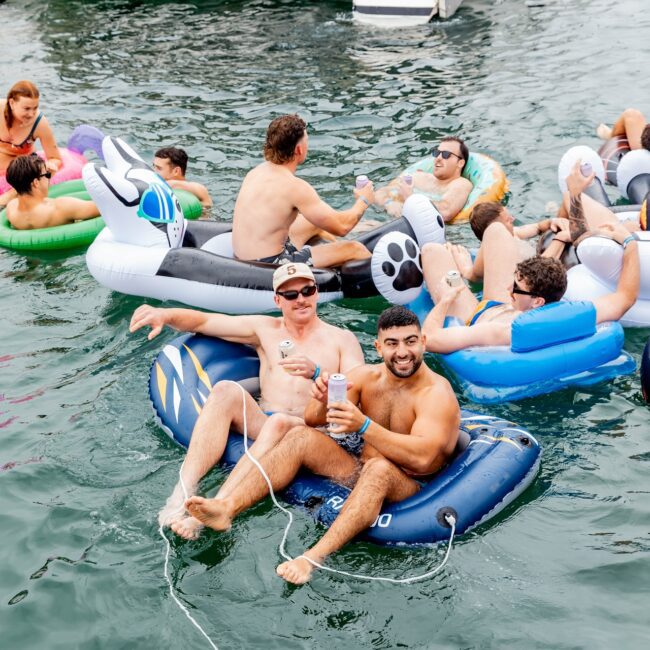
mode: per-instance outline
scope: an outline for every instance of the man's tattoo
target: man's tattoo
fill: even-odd
[[[574,241],[579,237],[588,231],[588,225],[586,221],[580,195],[570,197],[569,216],[570,230],[571,240]]]

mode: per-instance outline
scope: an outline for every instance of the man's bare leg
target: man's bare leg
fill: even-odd
[[[293,428],[304,424],[303,420],[292,415],[278,413],[268,417],[258,434],[257,439],[249,448],[249,453],[258,461],[281,441],[288,432]],[[215,496],[216,499],[227,499],[239,485],[249,471],[259,472],[259,470],[245,453],[240,459],[230,473]]]
[[[371,253],[361,242],[355,241],[341,241],[334,243],[313,246],[311,249],[313,262],[315,267],[323,268],[340,266],[347,261],[365,259],[371,257]]]
[[[231,426],[243,431],[242,406],[242,391],[235,383],[225,381],[215,385],[196,422],[188,450],[182,469],[182,479],[188,494],[194,493],[200,479],[216,464],[223,454]],[[159,515],[159,523],[163,526],[169,526],[178,534],[187,538],[194,538],[198,533],[197,523],[188,517],[183,506],[186,495],[179,480]],[[249,436],[254,440],[267,417],[261,410],[253,398],[245,392]]]
[[[272,484],[274,491],[282,490],[294,479],[302,466],[314,473],[345,484],[350,484],[355,480],[360,462],[342,449],[328,436],[310,427],[300,426],[291,430],[276,447],[272,449],[261,459],[260,463]],[[193,516],[204,524],[218,531],[229,530],[233,518],[268,495],[269,491],[266,481],[259,471],[250,471],[242,479],[237,487],[228,498],[222,499],[216,498],[210,499],[194,496],[187,500],[186,507]]]
[[[627,137],[631,150],[642,149],[641,140],[642,131],[647,123],[646,119],[642,113],[636,109],[630,108],[624,111],[615,123],[611,129],[604,124],[600,124],[596,130],[598,136],[603,139],[608,139],[615,136],[620,135]]]
[[[302,584],[308,581],[315,567],[307,558],[321,564],[332,553],[341,548],[373,523],[379,514],[384,501],[402,501],[419,491],[420,486],[389,461],[384,458],[371,458],[364,466],[358,480],[335,521],[319,542],[301,556],[277,566],[277,574],[286,581],[296,584]]]
[[[438,286],[449,270],[458,270],[451,253],[443,244],[427,243],[422,248],[421,255],[422,263],[426,284],[434,302],[439,302],[439,293]],[[448,316],[454,316],[465,322],[472,316],[478,304],[477,299],[466,284],[456,299],[452,304],[448,312]]]
[[[519,259],[516,239],[501,222],[493,222],[487,228],[484,233],[481,245],[483,252],[484,272],[483,299],[498,301],[509,305],[512,299],[511,295],[516,267]]]
[[[336,241],[335,236],[328,232],[319,228],[307,220],[302,214],[298,214],[296,219],[291,226],[289,230],[289,237],[294,246],[299,249],[303,248],[312,238],[316,237],[333,242]]]

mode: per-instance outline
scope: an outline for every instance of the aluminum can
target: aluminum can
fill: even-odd
[[[447,283],[450,287],[454,287],[462,285],[462,280],[461,276],[459,272],[454,270],[447,271],[445,278]]]
[[[360,175],[356,177],[356,179],[355,184],[357,189],[360,189],[366,186],[369,182],[369,178],[365,175]]]
[[[406,174],[402,175],[402,178],[407,185],[411,186],[413,183],[413,176],[409,174]]]
[[[340,373],[331,374],[328,381],[328,404],[335,402],[345,402],[347,395],[347,379],[345,375]]]
[[[284,340],[279,345],[279,349],[280,357],[283,359],[288,357],[295,353],[295,347],[294,343],[290,340]]]
[[[587,177],[591,175],[593,170],[592,165],[588,162],[584,162],[586,163],[581,164],[580,168],[581,172],[584,177]]]

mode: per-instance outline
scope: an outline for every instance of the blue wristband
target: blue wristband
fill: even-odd
[[[636,241],[636,238],[632,235],[627,236],[622,243],[623,248],[625,249],[630,242],[635,241]]]
[[[313,376],[312,376],[311,380],[314,381],[320,376],[321,370],[320,366],[318,365],[316,365]]]
[[[356,433],[360,434],[358,435],[363,435],[371,424],[371,419],[368,417],[366,417],[365,421]]]
[[[364,202],[367,207],[370,207],[370,202],[364,197],[362,196],[357,197]]]

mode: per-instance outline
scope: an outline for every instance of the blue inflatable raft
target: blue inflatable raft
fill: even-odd
[[[510,422],[490,416],[463,411],[461,429],[456,455],[448,465],[425,484],[419,493],[400,503],[386,505],[374,523],[362,537],[378,544],[417,544],[438,542],[449,538],[450,530],[444,516],[450,512],[456,519],[456,534],[465,533],[495,515],[521,494],[536,476],[541,458],[541,447],[531,434]],[[225,379],[237,381],[253,394],[259,389],[259,358],[251,347],[199,335],[183,335],[164,347],[152,365],[149,386],[150,399],[164,430],[181,446],[188,446],[196,419],[214,384]],[[350,491],[328,479],[301,473],[283,494],[284,499],[309,511],[314,518],[325,525],[332,524]],[[223,460],[227,464],[233,464],[245,453],[242,435],[231,432]]]
[[[441,361],[453,374],[469,398],[478,403],[496,403],[521,399],[547,393],[573,385],[580,386],[589,385],[635,371],[635,361],[623,350],[624,336],[623,328],[616,322],[596,324],[595,308],[591,302],[570,302],[560,301],[523,313],[513,321],[511,346],[478,346],[447,354],[438,355]],[[424,289],[417,300],[408,305],[423,322],[433,305],[429,293]],[[445,327],[465,325],[455,318],[446,318]]]

